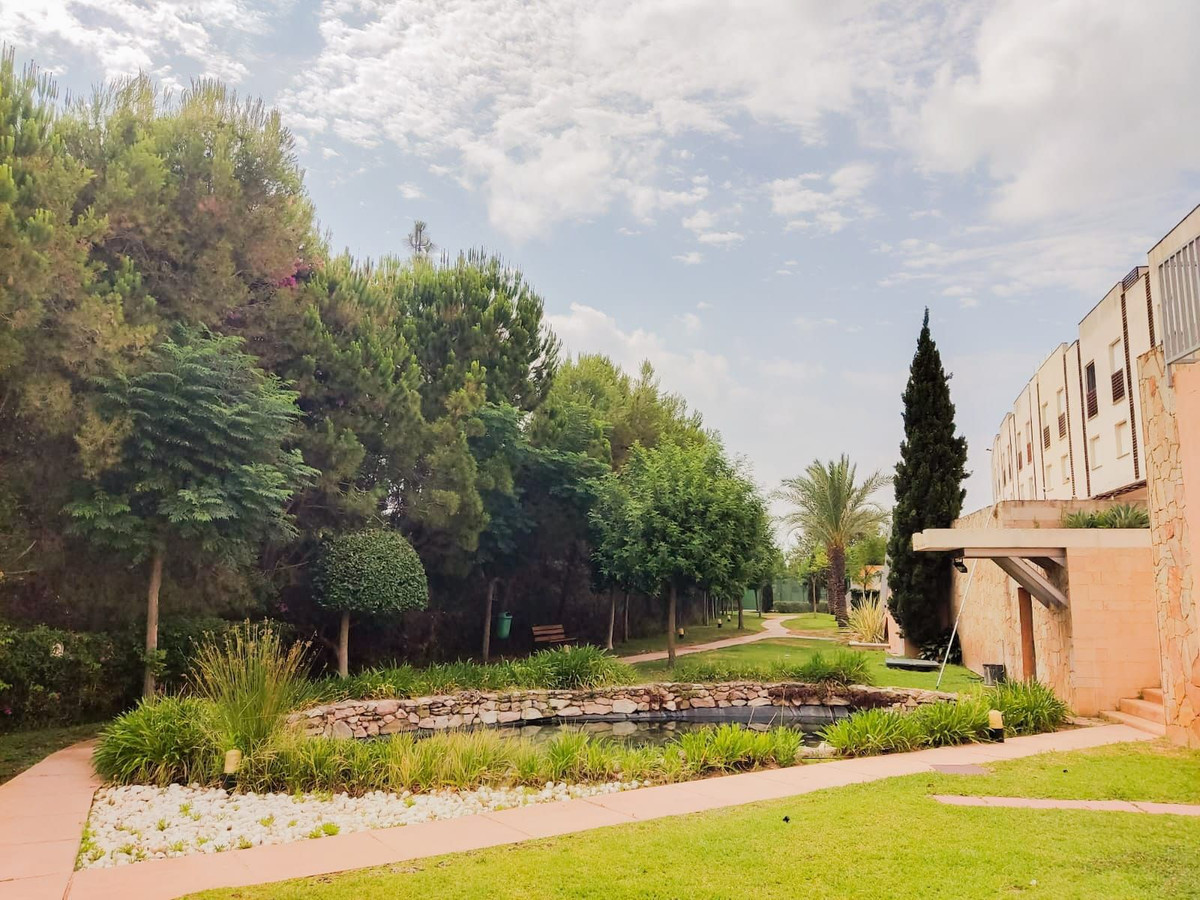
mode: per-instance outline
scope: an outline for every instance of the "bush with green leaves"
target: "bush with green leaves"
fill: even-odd
[[[823,738],[843,756],[860,756],[989,740],[988,711],[995,708],[1003,714],[1006,735],[1023,735],[1054,731],[1064,723],[1069,713],[1067,706],[1046,685],[1032,681],[1006,683],[961,697],[957,700],[924,705],[911,712],[888,709],[876,709],[860,711],[826,728],[823,733]]]
[[[386,529],[370,529],[336,536],[324,544],[314,584],[319,604],[341,614],[340,637],[338,647],[338,667],[342,677],[348,676],[348,636],[351,614],[391,615],[425,607],[428,601],[428,582],[422,562],[410,543],[398,531]]]
[[[133,709],[117,718],[102,731],[93,758],[93,764],[97,773],[108,782],[116,784],[150,784],[162,786],[172,783],[209,783],[219,772],[219,751],[214,739],[214,708],[212,703],[198,698],[168,697],[145,699]]]
[[[673,679],[681,682],[708,683],[739,681],[772,682],[789,681],[828,685],[870,685],[874,683],[869,657],[860,651],[839,650],[827,655],[819,650],[802,663],[778,663],[765,666],[715,658],[705,659],[685,659],[675,667]]]
[[[511,664],[520,683],[530,686],[559,690],[568,689],[591,688],[631,683],[635,678],[634,669],[596,647],[584,645],[547,649],[536,653],[522,661]]]
[[[1100,511],[1077,511],[1064,515],[1062,519],[1063,526],[1069,528],[1148,528],[1150,524],[1148,513],[1145,508],[1131,504],[1119,504]]]

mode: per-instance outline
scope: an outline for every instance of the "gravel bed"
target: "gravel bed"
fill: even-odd
[[[164,788],[141,786],[103,788],[95,795],[78,860],[78,868],[105,868],[142,861],[305,840],[372,829],[393,827],[548,802],[613,793],[642,786],[635,781],[585,785],[550,783],[540,789],[523,787],[394,794],[377,791],[357,798],[344,794],[231,793],[221,789],[174,785]]]

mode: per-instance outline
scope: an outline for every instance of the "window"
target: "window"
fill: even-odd
[[[1130,452],[1129,431],[1129,426],[1127,421],[1123,421],[1116,424],[1114,430],[1116,453],[1116,457],[1119,458],[1126,456]]]
[[[1023,468],[1023,455],[1020,449],[1023,442],[1023,437],[1022,432],[1018,431],[1017,434],[1017,447],[1016,458],[1018,471]]]
[[[1123,362],[1122,341],[1118,340],[1109,345],[1109,359],[1110,365],[1112,401],[1117,402],[1125,398],[1125,374]]]
[[[1042,404],[1041,410],[1042,436],[1044,449],[1050,448],[1050,428],[1048,424],[1049,420],[1049,403],[1047,402]]]
[[[1100,448],[1099,435],[1094,435],[1090,438],[1089,445],[1089,460],[1091,469],[1098,469],[1100,466]]]
[[[1053,468],[1052,464],[1046,464],[1045,469],[1045,475],[1044,484],[1048,490],[1053,483]]]
[[[1088,419],[1096,416],[1098,412],[1095,362],[1091,361],[1085,367],[1085,398]]]
[[[1065,454],[1061,456],[1060,462],[1060,466],[1062,473],[1062,481],[1064,484],[1068,484],[1070,480],[1070,464],[1068,455]]]
[[[1056,407],[1058,431],[1058,435],[1060,439],[1065,438],[1067,427],[1065,389],[1058,389],[1056,395]]]

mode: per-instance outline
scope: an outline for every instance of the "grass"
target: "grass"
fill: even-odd
[[[677,639],[677,646],[681,647],[712,642],[759,632],[765,628],[766,618],[761,618],[752,611],[746,611],[743,616],[744,630],[737,630],[737,618],[735,613],[731,621],[718,628],[715,623],[708,625],[695,625],[685,626],[685,637]],[[617,645],[615,651],[618,655],[625,656],[666,650],[666,634],[662,633],[635,639]]]
[[[690,655],[678,662],[709,660],[726,662],[737,665],[769,667],[776,664],[801,665],[820,652],[829,653],[831,645],[827,642],[785,638],[764,640],[753,643]],[[862,651],[868,660],[870,676],[877,686],[933,689],[937,679],[937,672],[916,672],[888,669],[884,662],[886,654],[882,651]],[[981,679],[965,667],[949,665],[940,690],[955,692],[979,685]],[[633,665],[644,680],[669,680],[671,676],[664,660]]]
[[[84,724],[72,726],[57,727],[0,734],[0,785],[52,753],[78,742],[94,737],[100,728],[101,724]]]
[[[249,888],[222,889],[199,895],[207,900],[377,900],[384,898],[575,898],[617,900],[637,898],[709,900],[743,895],[779,900],[803,895],[807,900],[1026,896],[1070,900],[1089,898],[1200,897],[1200,856],[1189,850],[1200,844],[1200,818],[1088,811],[949,807],[931,800],[930,793],[960,793],[1192,802],[1200,800],[1200,753],[1137,744],[1039,756],[993,765],[994,774],[979,776],[916,775],[816,792],[808,795],[449,856],[418,860],[399,866]]]
[[[826,633],[832,636],[838,632],[838,626],[835,618],[832,614],[818,613],[805,613],[784,620],[783,626],[790,631],[801,631]]]

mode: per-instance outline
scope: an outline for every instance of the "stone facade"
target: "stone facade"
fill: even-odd
[[[1178,743],[1200,748],[1200,599],[1194,590],[1191,564],[1194,558],[1194,543],[1200,536],[1200,502],[1200,433],[1195,433],[1200,426],[1200,372],[1194,364],[1175,367],[1174,386],[1167,385],[1161,348],[1140,357],[1140,386],[1144,416],[1144,435],[1161,663],[1161,684],[1168,737]]]
[[[307,735],[358,739],[418,730],[445,730],[458,728],[593,717],[609,719],[636,718],[639,714],[680,712],[685,710],[743,707],[795,707],[813,705],[861,708],[914,708],[921,704],[953,699],[955,694],[913,689],[889,689],[861,686],[830,688],[814,684],[735,682],[718,684],[661,683],[596,690],[558,691],[539,690],[502,693],[468,691],[449,695],[400,699],[350,700],[316,707],[293,715],[289,721],[302,724]]]

